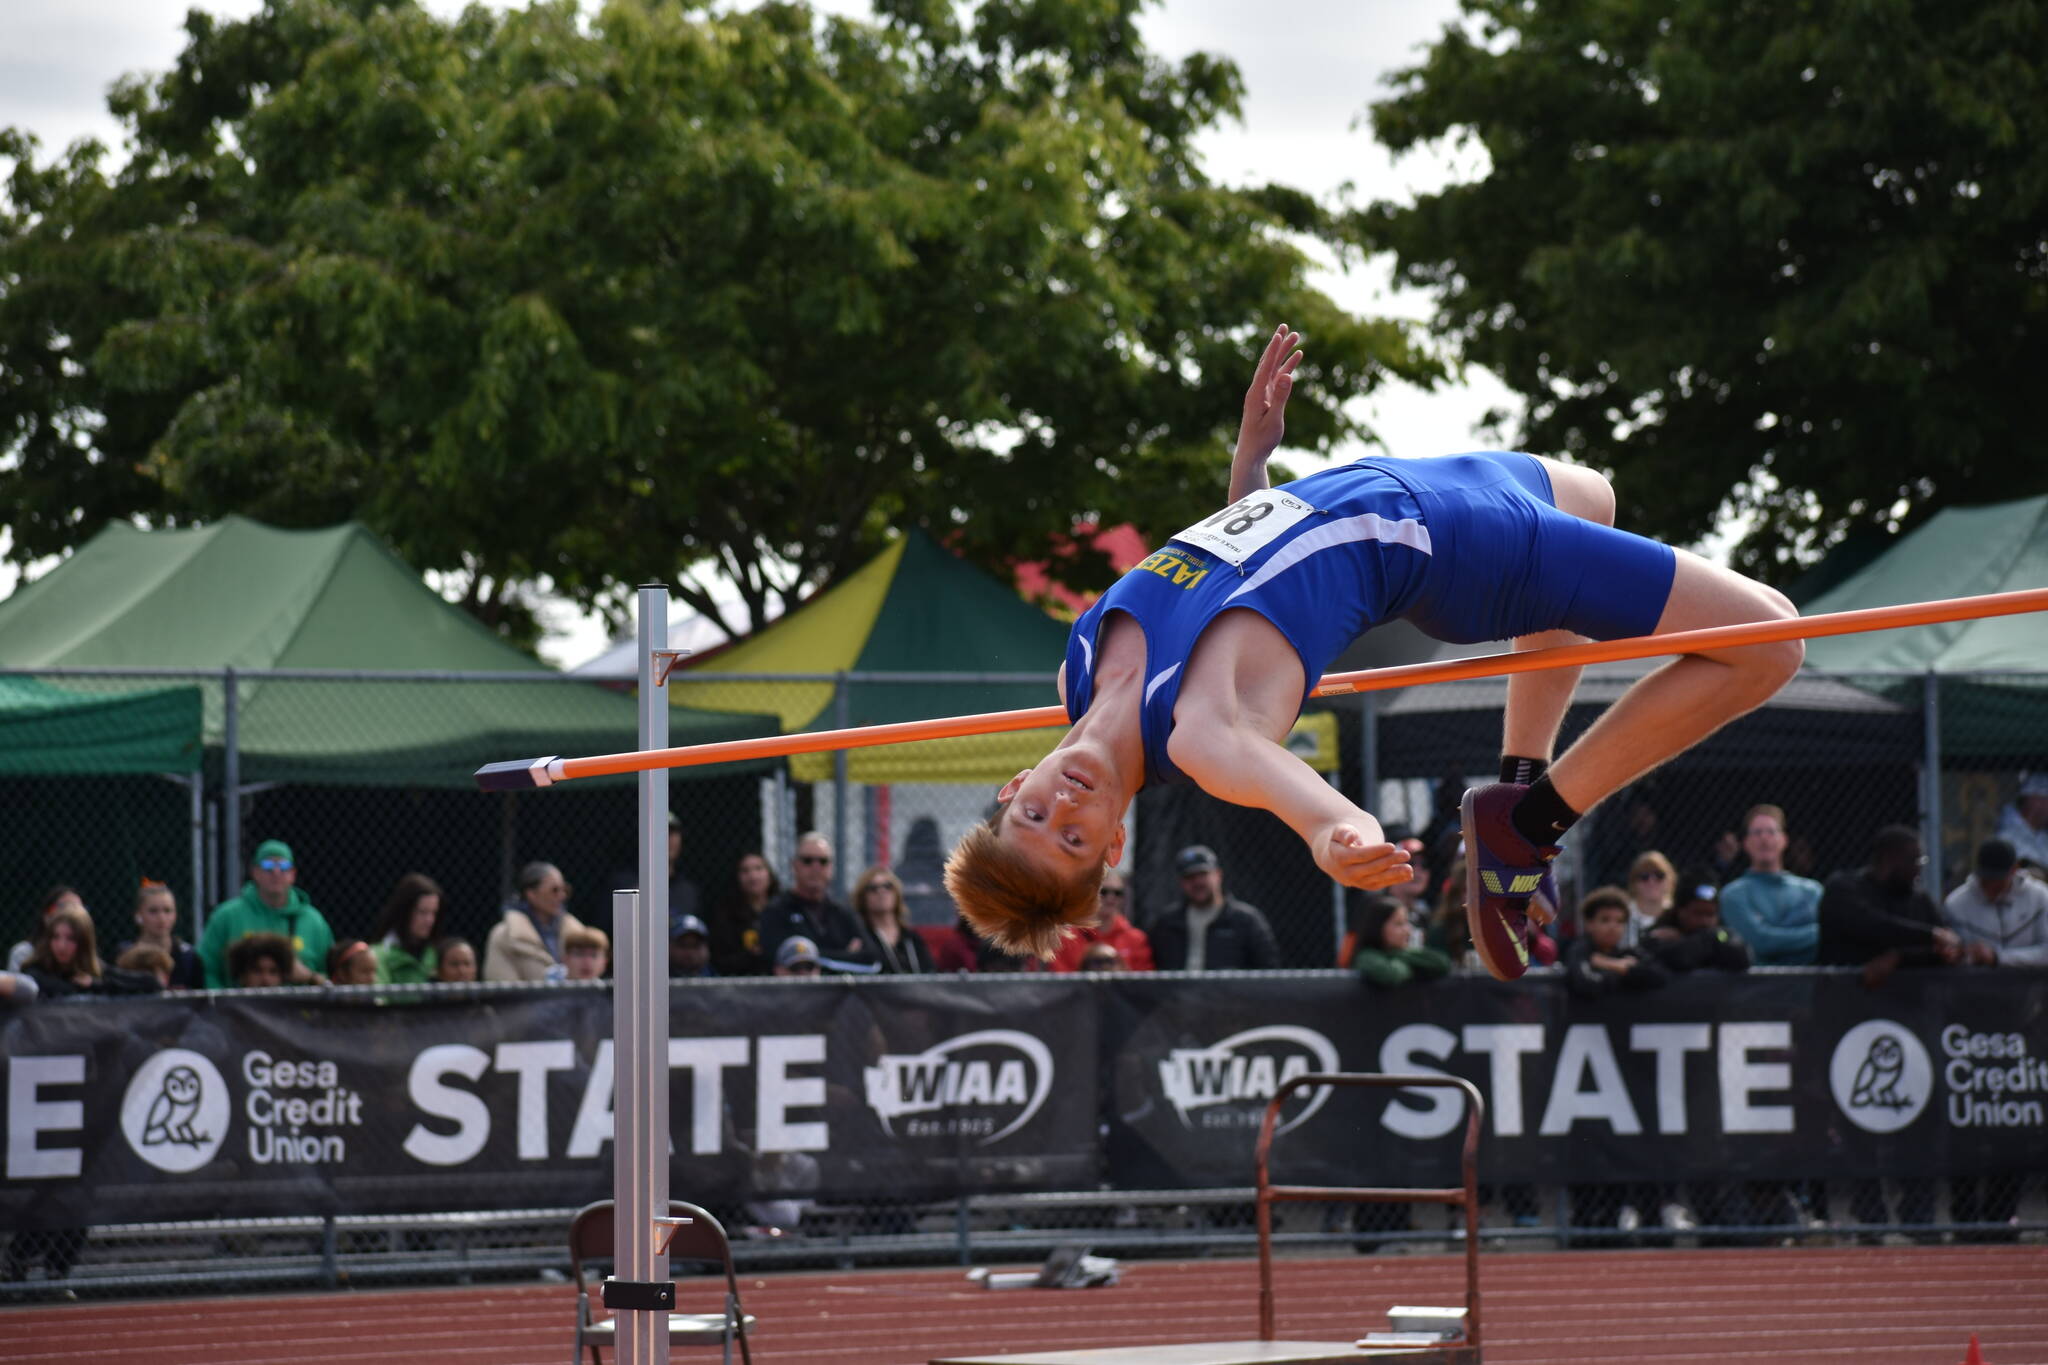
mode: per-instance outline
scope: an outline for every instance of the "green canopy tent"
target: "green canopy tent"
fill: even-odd
[[[36,776],[159,773],[191,774],[199,769],[202,753],[202,696],[198,686],[158,687],[138,692],[90,693],[47,683],[29,676],[0,676],[0,776]]]
[[[110,525],[50,574],[0,604],[0,666],[22,669],[111,666],[256,671],[238,684],[237,734],[242,781],[469,788],[475,768],[490,760],[544,753],[583,754],[635,747],[638,723],[632,698],[594,684],[543,682],[556,672],[506,643],[436,593],[361,524],[291,532],[233,516],[203,528],[160,532]],[[266,679],[260,671],[298,669],[528,674],[535,683]],[[772,733],[772,724],[760,716],[680,713],[670,719],[674,743],[706,742]],[[210,750],[224,745],[227,719],[222,688],[206,687],[205,734]]]
[[[1898,630],[1814,639],[1807,646],[1807,666],[1829,672],[1891,674],[1892,679],[1872,682],[1899,700],[1919,706],[1925,677],[1937,678],[1939,741],[1943,761],[2018,767],[2048,764],[2048,613],[2030,613]],[[1851,576],[1802,605],[1807,615],[2048,586],[2048,494],[1991,505],[1945,508]]]
[[[1924,714],[1932,687],[1934,760],[1941,771],[1925,818],[1930,854],[1938,858],[1930,882],[1944,885],[1966,868],[1978,843],[1994,831],[2001,807],[2013,798],[2021,770],[2048,768],[2048,613],[2031,613],[1813,640],[1807,646],[1808,667],[1841,673]],[[1831,587],[1801,604],[1807,614],[2048,587],[2048,494],[1995,504],[1944,509]]]
[[[203,528],[157,531],[110,525],[47,575],[0,604],[0,667],[19,670],[114,668],[190,669],[201,675],[208,788],[225,786],[229,723],[222,669],[238,670],[233,719],[238,786],[266,790],[249,815],[249,837],[229,852],[220,885],[232,891],[247,843],[271,833],[317,841],[322,851],[308,867],[324,897],[339,897],[344,856],[358,908],[344,918],[359,931],[399,872],[425,869],[443,880],[468,915],[488,914],[515,860],[538,857],[579,866],[589,887],[606,886],[631,839],[630,782],[622,780],[519,805],[477,796],[471,775],[484,762],[531,755],[604,753],[637,746],[637,713],[632,696],[595,683],[568,679],[502,641],[436,593],[361,524],[290,532],[233,516]],[[775,731],[770,717],[678,711],[671,718],[672,743],[748,738]],[[403,671],[435,675],[418,679],[275,677],[275,670]],[[752,794],[720,791],[714,809],[754,808]],[[707,780],[744,781],[730,766],[702,774]],[[162,679],[134,679],[130,689],[161,687]]]
[[[198,686],[154,686],[141,691],[59,686],[29,676],[0,675],[0,807],[9,811],[8,838],[0,843],[0,885],[15,891],[0,908],[7,943],[33,932],[34,909],[29,901],[53,883],[74,884],[92,905],[121,907],[141,875],[180,876],[179,894],[195,893],[197,832],[192,817],[202,797],[202,695]],[[82,834],[94,843],[94,856],[82,865],[58,853]]]

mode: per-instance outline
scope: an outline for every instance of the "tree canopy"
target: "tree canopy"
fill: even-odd
[[[1498,373],[1525,402],[1521,434],[1529,449],[1568,454],[1616,473],[1623,523],[1673,540],[1693,540],[1729,514],[1750,514],[1737,565],[1774,579],[1859,526],[1909,524],[1942,504],[2019,497],[2048,488],[2032,391],[2048,368],[2048,9],[2034,0],[1814,0],[1792,5],[1700,0],[1464,0],[1465,17],[1371,111],[1378,137],[1397,151],[1440,139],[1471,139],[1491,160],[1485,175],[1403,205],[1378,204],[1355,222],[1362,242],[1395,250],[1401,278],[1437,291],[1440,330],[1468,360]]]
[[[1145,0],[878,0],[876,24],[821,18],[799,3],[728,12],[681,0],[614,0],[591,14],[566,1],[439,21],[407,0],[271,0],[249,20],[222,24],[194,11],[176,68],[114,92],[133,156],[118,168],[89,143],[44,164],[21,129],[0,134],[12,170],[0,219],[0,501],[18,561],[61,552],[110,517],[166,524],[240,512],[289,526],[361,518],[417,567],[456,575],[480,617],[530,639],[524,592],[543,578],[582,603],[615,606],[634,583],[668,575],[707,612],[706,570],[737,581],[752,615],[862,561],[891,526],[924,525],[986,564],[1040,557],[1083,517],[1167,532],[1211,510],[1223,490],[1239,395],[1267,328],[1284,318],[1312,338],[1289,437],[1311,450],[1363,432],[1353,400],[1391,373],[1428,383],[1439,371],[1400,324],[1349,316],[1309,284],[1304,238],[1342,246],[1343,228],[1301,192],[1211,184],[1192,147],[1197,133],[1237,113],[1241,83],[1230,62],[1202,54],[1172,65],[1145,51],[1134,20]],[[1106,581],[1107,563],[1088,550],[1058,561],[1079,587]]]

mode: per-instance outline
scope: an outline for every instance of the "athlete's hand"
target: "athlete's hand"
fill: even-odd
[[[1341,884],[1365,890],[1375,890],[1408,882],[1413,875],[1408,852],[1390,843],[1370,841],[1356,826],[1346,822],[1335,822],[1321,829],[1311,841],[1311,850],[1318,867],[1327,875]]]
[[[1236,452],[1238,458],[1263,461],[1278,447],[1284,434],[1284,410],[1292,390],[1294,373],[1303,355],[1295,348],[1302,338],[1282,323],[1272,334],[1261,357],[1245,399]]]

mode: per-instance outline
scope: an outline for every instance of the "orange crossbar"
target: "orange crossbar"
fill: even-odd
[[[1330,696],[1638,658],[1694,653],[1776,641],[1874,631],[2048,610],[2048,589],[2032,589],[1655,635],[1326,675],[1312,692],[1316,696]],[[533,771],[532,786],[582,778],[938,739],[1011,732],[1066,724],[1065,707],[1056,704],[1043,707],[578,758],[538,760],[529,765],[495,764],[486,769]]]

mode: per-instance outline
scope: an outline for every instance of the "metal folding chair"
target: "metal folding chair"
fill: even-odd
[[[682,1201],[669,1201],[668,1214],[649,1235],[664,1235],[670,1260],[723,1267],[726,1288],[723,1310],[716,1313],[668,1313],[668,1332],[671,1345],[722,1345],[724,1365],[731,1365],[733,1343],[737,1340],[744,1365],[752,1365],[747,1333],[756,1320],[742,1311],[729,1243],[722,1225],[705,1210]],[[569,1240],[571,1267],[577,1291],[577,1325],[571,1365],[580,1365],[587,1349],[592,1365],[603,1365],[599,1350],[615,1346],[618,1320],[594,1314],[597,1285],[586,1273],[586,1261],[612,1259],[615,1248],[615,1218],[613,1201],[603,1200],[587,1205],[571,1218]]]

